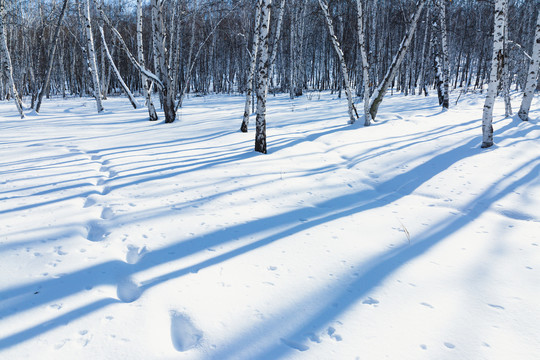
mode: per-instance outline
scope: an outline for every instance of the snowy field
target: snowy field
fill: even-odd
[[[503,117],[503,104],[498,100],[494,120],[496,147],[480,150],[483,95],[463,95],[455,107],[456,93],[451,98],[453,109],[441,113],[435,97],[389,95],[382,104],[377,123],[368,128],[347,124],[346,101],[329,94],[312,93],[291,102],[285,94],[268,99],[268,155],[253,152],[254,118],[248,134],[239,133],[244,98],[240,96],[189,97],[174,124],[148,123],[146,109],[133,110],[125,98],[111,98],[105,102],[106,113],[97,115],[93,99],[46,100],[40,115],[31,114],[21,121],[12,102],[0,102],[0,359],[285,359],[540,359],[540,98],[533,101],[530,123]],[[515,93],[513,107],[517,113],[521,97]]]

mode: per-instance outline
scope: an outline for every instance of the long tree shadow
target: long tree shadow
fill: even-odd
[[[240,353],[244,349],[242,344],[248,344],[253,351],[249,354],[252,358],[263,359],[279,359],[300,348],[304,350],[309,349],[308,345],[311,337],[348,310],[366,296],[377,286],[403,266],[424,254],[436,245],[447,239],[452,235],[478,218],[496,202],[517,189],[538,180],[540,173],[540,157],[520,166],[503,178],[493,184],[490,188],[463,207],[470,210],[463,216],[446,218],[415,237],[411,245],[402,245],[355,267],[365,269],[360,275],[356,276],[354,281],[339,285],[339,290],[330,292],[323,290],[305,295],[303,300],[296,303],[294,307],[288,308],[273,319],[257,326],[259,328],[246,332],[250,334],[264,334],[261,338],[256,335],[248,337],[244,335],[232,341],[222,350],[211,356],[216,359],[236,359],[241,358]],[[294,329],[286,332],[280,331],[283,327],[282,319],[291,319],[298,318],[300,314],[304,314],[301,321],[295,325]],[[313,301],[315,298],[320,305],[315,312],[307,313],[305,311]],[[507,180],[525,170],[529,170],[524,175],[512,182]],[[267,334],[276,334],[270,345],[266,345]],[[509,183],[502,189],[497,191],[499,186]]]
[[[315,207],[303,208],[229,227],[152,251],[134,265],[119,260],[109,261],[54,278],[16,286],[0,291],[0,318],[9,317],[65,297],[90,290],[101,285],[118,286],[118,279],[132,277],[148,269],[184,258],[212,247],[229,243],[239,238],[257,237],[257,232],[274,230],[272,234],[245,245],[202,261],[196,264],[158,276],[141,284],[141,292],[167,281],[220,263],[313,227],[353,214],[385,206],[411,193],[427,181],[462,159],[479,154],[478,139],[474,139],[433,157],[424,163],[379,185],[375,188],[344,195],[318,203]],[[494,194],[486,193],[479,197],[478,202],[472,204],[472,215],[468,218],[461,218],[437,225],[429,232],[419,237],[413,246],[394,250],[373,261],[372,265],[358,281],[350,285],[357,285],[358,289],[351,294],[343,293],[337,309],[328,309],[312,316],[310,320],[287,336],[291,338],[303,338],[306,329],[317,328],[353,304],[359,298],[406,262],[417,257],[445,238],[470,222],[471,217],[475,217],[489,208],[490,204],[524,182],[531,181],[537,176],[540,165],[536,165],[521,181],[508,185],[504,191]],[[93,312],[119,300],[107,298],[99,300],[80,308],[0,339],[0,349],[15,345],[71,321]],[[263,349],[262,355],[269,358],[282,356],[288,350],[281,347]],[[331,296],[332,302],[339,297]],[[514,136],[521,136],[519,131]],[[529,130],[523,129],[521,134]],[[222,157],[219,162],[225,161]]]

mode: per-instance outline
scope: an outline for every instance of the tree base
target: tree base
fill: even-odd
[[[481,146],[481,148],[488,148],[494,145],[494,143],[492,142],[483,142]]]

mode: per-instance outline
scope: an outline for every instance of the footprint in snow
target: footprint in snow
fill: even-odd
[[[111,208],[107,207],[103,208],[100,218],[105,220],[110,219],[114,217],[114,213]]]
[[[203,334],[193,323],[187,315],[176,311],[170,311],[171,323],[171,339],[175,349],[180,352],[184,352],[196,347],[200,344],[203,336]]]
[[[117,295],[120,300],[126,303],[130,303],[138,299],[141,295],[142,291],[132,280],[128,279],[124,279],[118,283],[117,288]]]
[[[90,197],[88,197],[88,199],[87,197],[83,206],[83,208],[87,208],[92,206],[96,204],[97,201],[94,199]]]
[[[102,241],[109,233],[104,229],[101,225],[94,221],[93,221],[89,223],[87,227],[88,231],[87,238],[89,241],[96,242]]]
[[[447,342],[444,343],[445,347],[446,347],[450,349],[454,349],[455,347],[455,345],[451,343]]]
[[[132,245],[128,245],[128,250],[126,256],[126,262],[129,264],[136,264],[148,251],[145,245],[141,248]]]

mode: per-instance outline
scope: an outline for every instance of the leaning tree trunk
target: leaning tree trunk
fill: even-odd
[[[370,126],[371,122],[371,115],[369,111],[370,86],[369,69],[369,63],[368,61],[365,43],[364,18],[364,13],[362,4],[362,0],[357,0],[357,10],[358,14],[357,23],[358,33],[359,47],[362,63],[364,91],[363,99],[364,103],[364,126]]]
[[[347,97],[348,101],[349,123],[353,124],[358,116],[352,97],[352,90],[351,85],[349,80],[349,76],[342,49],[335,34],[333,26],[328,7],[328,5],[325,0],[319,0],[319,3],[324,15],[332,42],[339,59],[344,83],[345,83],[345,90]]]
[[[58,38],[63,19],[67,5],[69,0],[64,0],[55,30],[55,31],[50,47],[49,51],[49,55],[47,69],[44,80],[38,95],[38,99],[36,104],[35,111],[39,113],[43,97],[48,91],[50,83],[50,78],[52,70],[54,63],[54,59],[57,46]]]
[[[90,0],[85,0],[85,7],[82,13],[84,23],[83,25],[85,28],[86,41],[87,53],[89,65],[89,72],[90,70],[93,86],[93,94],[96,100],[96,104],[98,113],[104,111],[101,99],[101,89],[98,71],[94,44],[91,24],[90,11]]]
[[[375,90],[370,99],[370,112],[373,120],[375,119],[378,111],[379,106],[388,88],[392,82],[404,58],[414,34],[421,14],[426,1],[427,0],[419,0],[416,11],[409,26],[408,32],[405,35],[396,54],[393,59],[391,64],[379,86]]]
[[[496,0],[495,3],[494,18],[493,47],[490,76],[486,98],[483,110],[482,125],[483,139],[481,147],[486,148],[493,146],[493,129],[492,125],[493,109],[494,104],[497,93],[499,82],[503,68],[504,53],[504,37],[505,33],[504,29],[505,19],[507,11],[507,0]]]
[[[251,54],[251,60],[247,83],[246,95],[244,111],[243,118],[240,131],[245,133],[248,132],[249,118],[250,114],[251,100],[253,88],[253,80],[255,75],[257,55],[260,44],[260,38],[259,34],[261,18],[261,2],[257,1],[255,17],[255,24]]]
[[[137,109],[137,103],[131,91],[123,79],[117,67],[116,66],[107,46],[104,31],[102,26],[99,26],[99,30],[101,35],[102,42],[102,46],[104,49],[106,55],[116,77],[122,88],[128,97],[129,100],[134,109]]]
[[[521,120],[526,121],[529,119],[529,112],[537,82],[539,70],[540,70],[540,9],[539,11],[536,26],[535,37],[528,72],[527,80],[522,101],[518,115]]]
[[[269,53],[269,43],[268,39],[272,1],[273,0],[259,0],[261,9],[259,35],[260,46],[259,51],[258,71],[257,84],[257,105],[256,124],[255,147],[255,151],[265,154],[267,153],[266,128],[266,101],[268,89]]]
[[[152,0],[152,28],[154,48],[154,58],[158,73],[164,86],[161,89],[163,101],[163,109],[165,117],[165,123],[173,123],[176,117],[175,102],[173,91],[172,79],[171,79],[166,62],[165,54],[164,39],[163,16],[163,0]]]
[[[2,71],[8,82],[9,91],[15,102],[17,108],[20,115],[21,119],[24,119],[23,105],[20,97],[15,86],[13,76],[13,72],[11,58],[7,42],[7,36],[5,26],[5,0],[0,0],[0,45],[1,55]]]
[[[142,0],[137,0],[137,49],[138,61],[143,67],[145,62],[144,59],[143,36],[142,30],[143,26],[142,7]],[[151,92],[148,79],[145,75],[141,73],[141,79],[143,86],[145,97],[149,115],[149,120],[154,121],[158,120],[157,113],[151,97]]]

